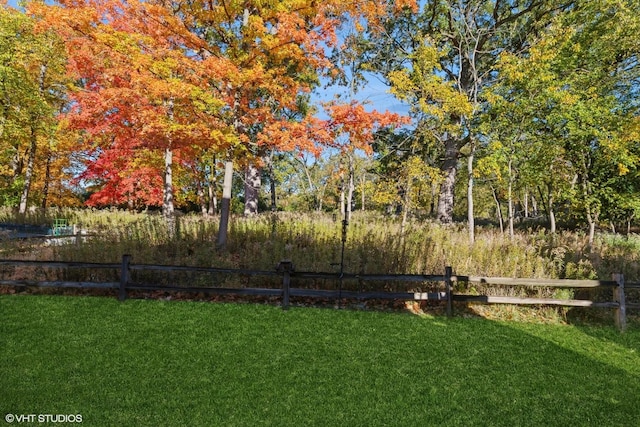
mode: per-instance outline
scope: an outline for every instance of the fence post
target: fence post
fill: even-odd
[[[277,267],[277,271],[283,273],[283,299],[282,306],[283,310],[287,310],[289,308],[290,290],[290,274],[294,271],[294,267],[292,262],[288,260],[282,260]]]
[[[448,266],[445,269],[445,284],[446,288],[447,304],[446,313],[449,318],[453,315],[453,303],[452,280],[451,281],[452,274],[452,267]]]
[[[613,294],[614,302],[618,302],[618,306],[615,311],[615,323],[617,328],[622,332],[624,332],[626,328],[626,305],[624,289],[624,278],[623,274],[616,273],[611,276],[613,276],[613,280],[617,282],[617,285],[614,289]]]
[[[131,255],[124,254],[122,258],[120,281],[119,291],[118,296],[120,302],[126,300],[127,295],[126,290],[126,286],[129,280],[129,267],[131,259]]]

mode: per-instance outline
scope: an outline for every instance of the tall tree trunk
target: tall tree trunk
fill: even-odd
[[[598,215],[591,212],[591,209],[588,209],[587,215],[587,219],[589,228],[588,243],[590,253],[593,249],[594,242],[595,236],[595,230],[596,228]]]
[[[340,174],[341,178],[340,183],[341,181],[340,190],[340,215],[345,216],[346,214],[346,205],[345,196],[346,198],[345,187],[346,186],[344,172],[343,170]]]
[[[591,194],[591,190],[587,175],[587,165],[583,163],[583,172],[580,174],[579,179],[582,189],[582,195],[585,206],[585,213],[589,228],[588,241],[589,251],[591,252],[593,249],[595,234],[595,230],[599,215],[597,209],[594,209],[589,201]]]
[[[223,197],[221,203],[221,211],[219,227],[216,244],[217,249],[223,249],[226,247],[228,235],[228,228],[230,212],[230,208],[232,188],[233,168],[233,164],[230,160],[225,163],[225,170],[223,188]]]
[[[515,236],[514,227],[514,204],[513,202],[511,183],[509,184],[508,193],[508,223],[510,240],[514,240]]]
[[[310,171],[304,159],[298,159],[305,173],[306,180],[307,182],[308,190],[311,196],[313,205],[313,209],[317,210],[318,212],[322,210],[322,202],[319,198],[318,190],[314,184],[311,176]]]
[[[216,162],[214,158],[209,166],[207,166],[210,172],[206,175],[208,198],[208,207],[207,211],[208,215],[212,216],[216,214],[218,208],[217,204],[216,183],[216,179],[215,166]]]
[[[19,207],[19,214],[25,214],[28,202],[28,198],[33,177],[35,159],[37,148],[37,122],[42,119],[36,115],[32,115],[30,118],[30,125],[31,129],[29,154],[27,161],[27,168],[25,172],[25,178],[21,195]],[[45,90],[45,79],[48,68],[47,65],[43,64],[40,66],[39,81],[39,92],[40,96],[44,96]]]
[[[402,201],[402,217],[400,231],[400,246],[404,253],[405,245],[405,235],[406,229],[408,222],[408,218],[409,212],[411,208],[411,199],[412,183],[413,179],[408,170],[407,172],[405,186],[405,190],[403,194]]]
[[[514,216],[513,193],[513,182],[514,180],[512,167],[512,163],[511,158],[508,163],[508,196],[507,194],[508,200],[508,211],[509,231],[509,235],[511,240],[515,239],[514,238]]]
[[[43,189],[42,202],[41,206],[43,210],[46,210],[48,202],[48,198],[50,186],[51,176],[51,165],[52,159],[51,144],[51,140],[48,149],[47,157],[46,158],[45,173]]]
[[[35,123],[31,123],[30,145],[22,192],[21,194],[19,206],[19,214],[25,214],[27,207],[29,194],[33,175],[35,159],[37,148],[37,132]]]
[[[438,202],[437,215],[437,219],[442,223],[447,224],[453,222],[454,195],[455,185],[458,166],[458,160],[459,152],[458,141],[448,135],[445,135],[445,156],[442,168],[444,174],[444,178],[441,184]]]
[[[270,181],[270,202],[271,200],[270,211],[272,212],[276,212],[277,210],[277,198],[275,177],[271,174]]]
[[[204,186],[201,178],[199,177],[197,178],[196,187],[196,194],[198,203],[200,208],[200,212],[202,216],[207,216],[207,204],[204,192]]]
[[[165,163],[164,176],[163,203],[163,214],[166,221],[170,238],[175,238],[176,227],[173,186],[173,161],[172,138],[171,132],[167,136],[167,145],[165,149],[164,158]],[[169,99],[166,104],[168,117],[171,124],[174,120],[174,103],[173,99]]]
[[[346,204],[346,209],[347,213],[346,217],[348,220],[351,216],[353,203],[353,197],[355,188],[354,179],[355,172],[354,167],[354,163],[352,153],[349,153],[348,156],[348,190]]]
[[[324,197],[328,183],[325,183],[318,189],[317,194],[317,212],[322,212],[324,207],[323,203],[324,201]]]
[[[435,181],[431,181],[431,190],[430,211],[430,217],[434,217],[436,210],[436,203],[438,191],[437,185]]]
[[[554,235],[556,231],[556,221],[554,208],[554,204],[553,189],[552,185],[549,181],[547,184],[547,195],[544,194],[540,186],[537,187],[540,198],[540,202],[542,203],[544,211],[547,215],[549,223],[549,232]],[[537,213],[537,201],[534,197],[534,205]],[[546,195],[546,203],[545,201],[545,197]]]
[[[273,158],[274,152],[272,151],[270,155],[265,157],[265,161],[267,165],[268,169],[268,174],[270,190],[270,212],[277,212],[277,204],[276,181],[274,167],[273,162]]]
[[[249,216],[258,215],[258,206],[259,190],[261,186],[261,178],[259,169],[254,164],[249,164],[245,170],[245,180],[244,184],[245,194],[245,200],[244,215]]]
[[[173,175],[172,171],[173,163],[173,150],[168,146],[165,150],[164,161],[165,161],[164,176],[163,206],[163,215],[168,218],[174,215],[175,210],[174,209],[173,186]]]
[[[538,215],[538,203],[536,198],[532,193],[531,198],[531,213],[533,217],[537,217]]]
[[[556,233],[556,220],[554,208],[554,199],[550,189],[549,193],[548,202],[548,215],[549,219],[550,231],[551,235]]]
[[[196,200],[199,207],[200,208],[200,212],[203,217],[207,217],[207,203],[205,195],[206,167],[202,158],[196,158],[196,164],[193,168],[193,176],[195,181],[196,189]],[[202,168],[198,167],[199,164]]]
[[[495,187],[491,186],[494,201],[496,205],[496,212],[499,223],[501,234],[504,234],[504,223],[499,199]]]
[[[366,209],[365,206],[366,198],[365,193],[366,181],[366,177],[364,173],[363,172],[361,179],[361,210],[363,213]]]
[[[468,225],[469,239],[471,245],[475,242],[475,231],[474,208],[474,202],[473,189],[474,185],[473,172],[473,165],[475,150],[475,145],[472,145],[467,164],[468,176],[468,187],[467,192],[468,210],[467,214],[468,218]]]
[[[173,165],[173,150],[168,146],[165,150],[165,157],[164,155],[165,163],[164,183],[163,202],[163,212],[167,225],[170,237],[175,237],[176,229],[174,201],[173,184],[173,175],[172,171]]]
[[[211,182],[208,188],[208,192],[209,198],[208,203],[208,207],[207,211],[208,215],[212,216],[216,214],[218,208],[217,203],[217,195],[216,195],[214,186],[213,186]]]

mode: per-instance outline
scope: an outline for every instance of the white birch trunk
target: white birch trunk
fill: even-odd
[[[259,190],[261,186],[261,178],[259,169],[255,165],[251,164],[247,166],[245,173],[245,199],[244,216],[250,216],[257,215],[258,213]]]
[[[230,160],[225,163],[225,171],[223,187],[223,195],[221,203],[221,211],[219,227],[216,245],[217,249],[224,249],[226,246],[228,238],[228,228],[230,212],[230,208],[232,188],[233,168],[233,164]]]

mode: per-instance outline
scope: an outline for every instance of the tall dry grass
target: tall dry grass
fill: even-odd
[[[0,209],[0,223],[52,224],[56,218],[65,218],[91,236],[81,243],[51,247],[42,253],[60,260],[118,262],[123,254],[131,254],[135,262],[263,269],[271,269],[283,259],[292,260],[299,271],[337,271],[340,267],[342,248],[342,222],[330,215],[281,213],[231,218],[228,245],[225,251],[217,251],[214,244],[218,228],[218,218],[184,214],[178,218],[176,237],[170,234],[161,215],[154,213],[132,213],[118,210],[62,209],[36,210],[22,217],[7,209]],[[439,274],[449,265],[457,274],[470,275],[546,278],[595,278],[608,279],[613,272],[621,272],[632,282],[640,278],[640,236],[599,235],[594,247],[589,248],[586,236],[578,232],[561,232],[554,235],[532,230],[518,232],[513,240],[491,227],[478,227],[476,242],[470,246],[464,224],[445,226],[432,221],[412,221],[401,236],[400,220],[378,214],[357,212],[353,215],[348,226],[344,252],[344,271],[355,273],[384,273]],[[2,240],[6,257],[10,242]],[[29,245],[29,251],[38,250],[38,245]]]

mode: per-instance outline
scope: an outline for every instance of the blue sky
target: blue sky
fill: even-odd
[[[371,75],[364,87],[360,88],[355,95],[356,99],[368,104],[368,109],[375,109],[381,112],[387,110],[398,113],[408,113],[408,106],[397,100],[393,95],[389,93],[389,87],[384,84],[378,77]],[[342,100],[348,99],[348,88],[344,87],[331,87],[327,88],[318,88],[316,96],[318,100],[331,100],[337,94],[342,94]]]

